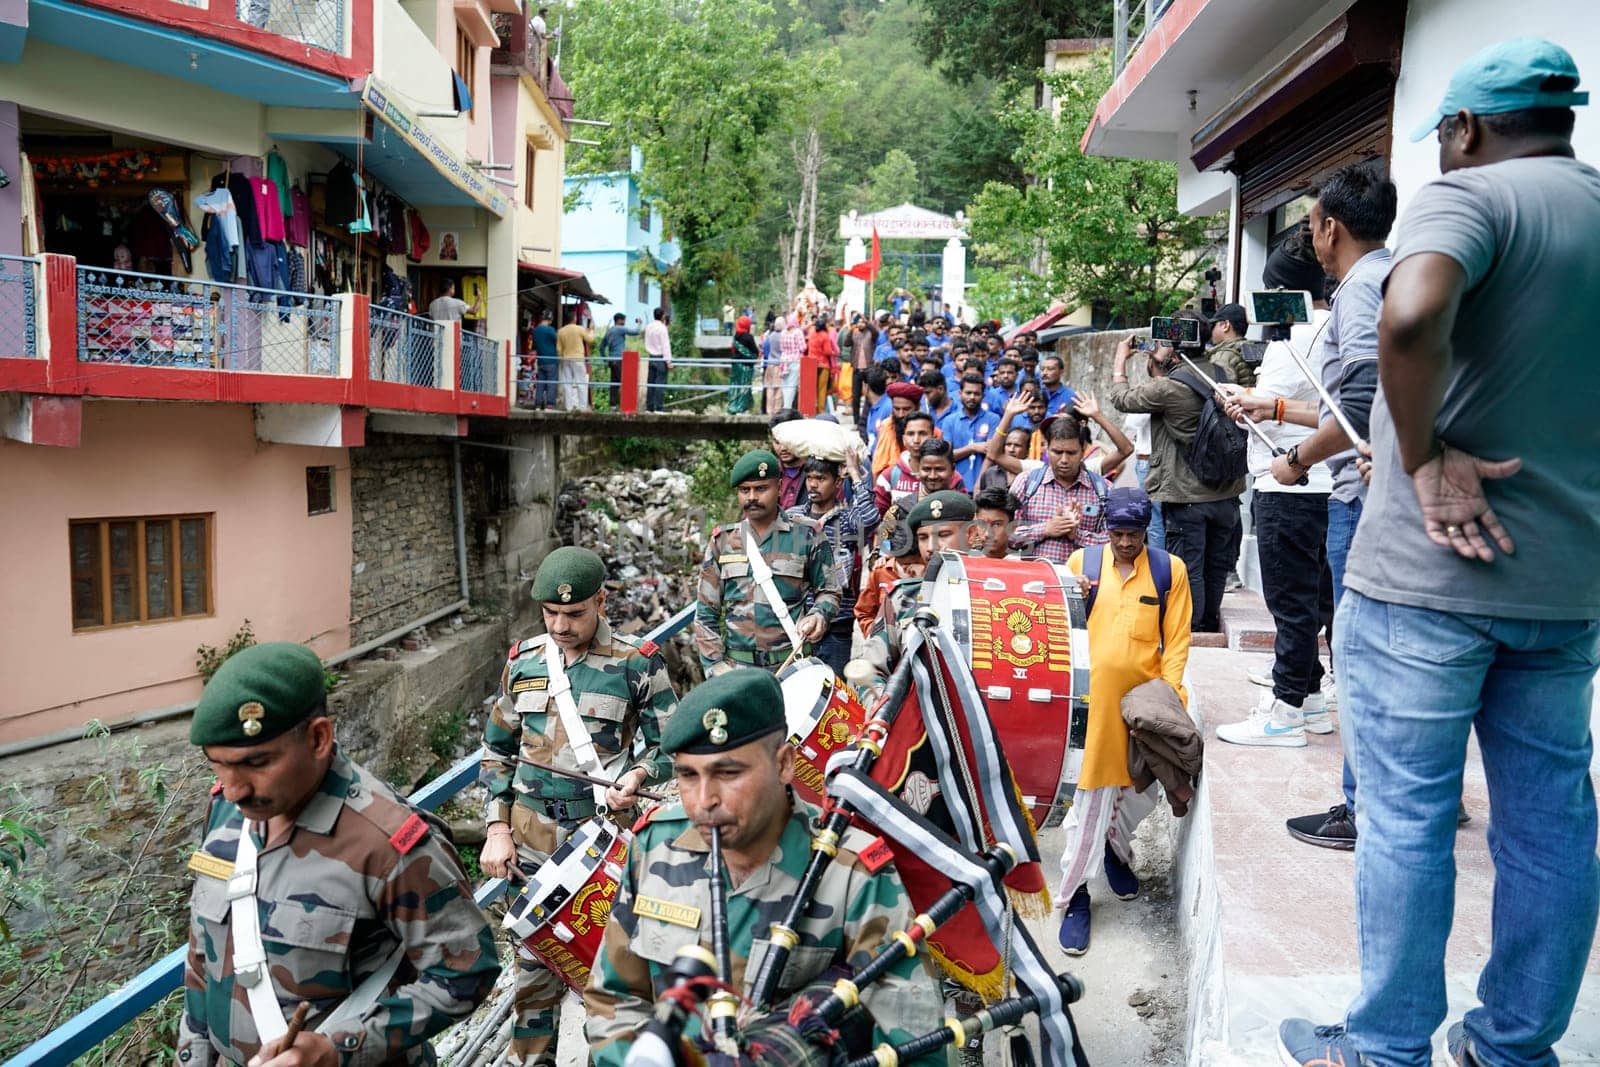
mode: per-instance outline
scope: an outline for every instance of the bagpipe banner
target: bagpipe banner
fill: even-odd
[[[909,627],[904,655],[913,658],[913,683],[870,771],[871,780],[900,805],[974,856],[998,842],[1011,848],[1018,861],[1003,885],[1020,915],[1035,916],[1049,912],[1048,890],[1032,828],[969,669],[950,635]],[[1006,994],[1005,924],[970,903],[929,938],[929,950],[952,978],[990,1002]],[[902,819],[886,826],[891,814],[884,802],[858,801],[861,819],[886,837],[894,853],[895,864],[915,908],[924,910],[953,884],[949,864],[929,856],[926,837],[917,831],[904,836],[908,824]]]

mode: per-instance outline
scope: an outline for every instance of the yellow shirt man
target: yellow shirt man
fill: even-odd
[[[1087,622],[1090,653],[1089,716],[1082,772],[1062,829],[1065,837],[1058,900],[1064,911],[1058,939],[1067,955],[1081,955],[1088,949],[1090,937],[1090,901],[1087,880],[1103,871],[1114,896],[1131,900],[1141,889],[1132,869],[1132,837],[1140,821],[1152,811],[1159,796],[1157,783],[1135,791],[1127,768],[1128,732],[1121,715],[1122,698],[1134,687],[1154,679],[1163,679],[1186,701],[1182,681],[1189,651],[1192,599],[1187,573],[1181,558],[1165,553],[1171,574],[1164,619],[1145,541],[1153,504],[1143,489],[1113,488],[1106,497],[1105,512],[1109,544],[1074,551],[1066,564],[1073,573],[1083,575],[1086,553],[1101,552],[1097,592]]]
[[[558,356],[562,359],[586,359],[590,347],[595,339],[595,333],[574,321],[566,324],[557,332],[557,344]]]

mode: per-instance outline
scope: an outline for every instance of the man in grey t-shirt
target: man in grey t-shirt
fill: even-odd
[[[1442,179],[1419,191],[1400,228],[1380,318],[1379,394],[1372,415],[1373,480],[1347,568],[1335,635],[1342,701],[1361,784],[1355,871],[1362,987],[1341,1028],[1288,1019],[1279,1029],[1287,1062],[1419,1067],[1431,1062],[1431,1035],[1446,1015],[1444,955],[1453,920],[1455,823],[1469,733],[1476,729],[1491,798],[1491,847],[1496,876],[1491,952],[1477,987],[1482,1002],[1447,1034],[1449,1061],[1460,1066],[1553,1063],[1583,980],[1600,904],[1589,715],[1600,651],[1600,426],[1600,368],[1595,367],[1591,305],[1600,283],[1600,172],[1572,157],[1573,106],[1586,103],[1571,56],[1550,42],[1522,38],[1486,48],[1456,71],[1442,105],[1416,137],[1439,132]]]

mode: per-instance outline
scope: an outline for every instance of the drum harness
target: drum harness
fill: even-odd
[[[779,621],[790,643],[792,657],[800,652],[803,643],[795,623],[786,604],[776,586],[772,570],[761,553],[753,530],[747,522],[742,522],[741,527],[751,574]]]
[[[262,1044],[287,1035],[288,1028],[270,971],[261,934],[256,894],[259,850],[248,820],[241,827],[234,870],[228,882],[233,943],[232,959],[235,979],[245,988],[248,1006]],[[397,946],[366,979],[359,983],[316,1029],[318,1033],[326,1033],[355,1021],[380,998],[395,975],[405,952],[403,944]],[[267,832],[266,823],[261,823],[263,839]]]
[[[575,703],[569,678],[565,669],[563,653],[552,638],[545,635],[545,660],[550,681],[550,696],[554,701],[569,745],[577,762],[595,779],[610,779],[607,770],[601,760]],[[591,787],[597,810],[603,814],[607,811],[606,797],[607,787],[594,783]]]

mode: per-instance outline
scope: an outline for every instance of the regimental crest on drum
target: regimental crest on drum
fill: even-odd
[[[940,791],[937,783],[921,770],[915,770],[906,776],[900,791],[900,798],[920,815],[926,815]]]
[[[569,923],[575,934],[584,935],[592,930],[603,930],[608,920],[614,898],[618,887],[614,882],[590,882],[574,896],[569,907]]]
[[[1067,627],[1066,613],[1059,603],[1041,601],[1032,597],[1014,596],[990,602],[975,600],[972,605],[972,664],[975,669],[992,670],[998,661],[1022,671],[1043,663],[1052,672],[1069,672],[1071,668],[1070,642],[1050,642],[1047,636],[1050,632],[1063,633]]]

